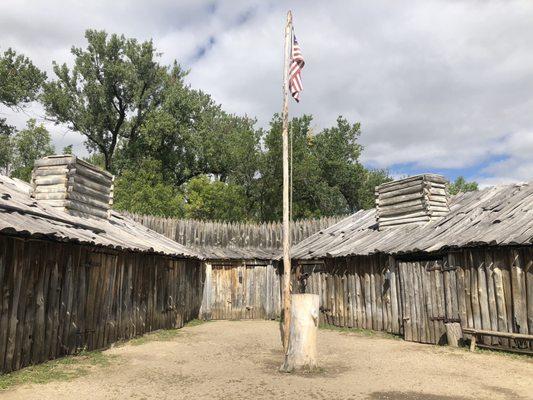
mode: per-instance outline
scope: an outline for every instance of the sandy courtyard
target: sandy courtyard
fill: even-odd
[[[319,342],[321,371],[311,374],[283,374],[276,371],[282,360],[277,323],[266,321],[219,321],[182,329],[176,337],[169,341],[155,341],[136,346],[126,345],[110,349],[105,353],[114,355],[112,365],[97,368],[88,375],[68,382],[53,382],[42,385],[25,385],[0,393],[1,400],[26,399],[278,399],[499,399],[533,399],[533,358],[515,357],[498,354],[472,354],[465,351],[427,345],[416,344],[385,337],[325,330],[319,331]]]

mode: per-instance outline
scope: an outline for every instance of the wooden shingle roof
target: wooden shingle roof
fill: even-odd
[[[495,246],[500,245],[533,245],[533,183],[491,187],[480,191],[463,193],[452,197],[450,204],[450,213],[441,219],[421,225],[408,225],[385,230],[378,230],[375,210],[362,210],[304,240],[294,247],[292,253],[293,259],[315,259],[380,253],[393,254],[420,252],[435,252],[449,248],[485,245]]]
[[[0,233],[70,242],[110,248],[118,250],[127,250],[161,254],[183,258],[203,258],[199,253],[168,238],[119,213],[112,211],[109,219],[97,219],[76,217],[67,213],[42,204],[30,197],[30,186],[23,182],[0,175]]]

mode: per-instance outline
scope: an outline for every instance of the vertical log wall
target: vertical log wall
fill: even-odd
[[[319,294],[320,300],[321,322],[338,326],[384,331],[397,334],[401,334],[401,309],[399,303],[397,274],[394,261],[384,254],[374,256],[362,256],[338,259],[327,259],[324,264],[308,264],[303,266],[302,272],[308,275],[305,292]]]
[[[123,212],[127,216],[149,228],[187,247],[200,248],[205,246],[253,248],[282,249],[282,222],[259,223],[237,222],[219,222],[166,218],[147,215],[140,215]],[[315,233],[332,225],[347,217],[345,216],[335,216],[313,219],[307,219],[292,221],[291,228],[291,243],[296,244]],[[252,253],[250,259],[256,258]]]
[[[303,273],[308,274],[305,292],[320,294],[321,321],[335,325],[383,331],[403,335],[406,340],[427,343],[445,343],[444,323],[448,321],[459,321],[463,327],[494,331],[533,334],[533,246],[525,247],[481,248],[464,249],[429,259],[410,259],[396,260],[385,255],[365,256],[334,259],[328,259],[323,263],[301,265]],[[506,347],[528,348],[529,343],[497,338],[484,338],[484,343]]]
[[[117,341],[134,337],[156,329],[182,327],[184,323],[198,316],[202,295],[203,271],[198,260],[177,260],[163,256],[129,252],[100,251],[95,248],[80,245],[0,236],[0,372],[7,372],[86,349],[90,350],[103,348]]]

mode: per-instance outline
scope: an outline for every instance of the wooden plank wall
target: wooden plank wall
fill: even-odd
[[[280,276],[274,264],[262,265],[250,265],[243,262],[226,263],[207,264],[203,300],[200,317],[207,320],[262,319],[274,319],[279,317],[281,308],[280,291]]]
[[[442,343],[444,320],[459,319],[463,327],[495,331],[533,334],[533,246],[524,247],[474,248],[451,252],[436,260],[423,260],[398,261],[384,255],[329,259],[324,263],[302,265],[303,271],[308,273],[306,292],[320,294],[321,322],[336,325],[383,331],[404,335],[406,340],[430,343]],[[485,338],[484,343],[495,345],[527,348],[528,343],[511,342],[507,339]],[[405,323],[404,318],[410,318],[410,323]]]
[[[73,244],[15,238],[1,235],[0,240],[0,372],[8,372],[76,352],[82,349],[92,350],[106,347],[117,341],[134,337],[159,328],[180,328],[186,322],[197,317],[200,306],[203,281],[203,271],[198,260],[176,260],[162,256],[128,252],[102,252],[94,248]]]

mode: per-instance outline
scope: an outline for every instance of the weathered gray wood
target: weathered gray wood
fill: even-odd
[[[524,259],[526,260],[526,264],[524,267],[524,271],[526,275],[527,297],[527,303],[528,307],[527,312],[528,325],[530,334],[533,334],[533,248],[525,248],[524,251]]]
[[[510,253],[512,294],[514,315],[516,326],[518,332],[526,334],[529,332],[528,327],[526,297],[526,284],[522,265],[523,261],[521,259],[520,254],[516,249],[511,249]]]
[[[527,334],[513,333],[505,332],[491,331],[475,329],[466,328],[462,330],[464,333],[482,335],[489,335],[508,338],[515,339],[533,340],[533,335]]]
[[[477,269],[478,283],[478,297],[480,306],[481,320],[481,325],[482,329],[490,330],[491,326],[490,319],[490,314],[488,301],[487,286],[487,282],[485,272],[485,258],[483,254],[478,251],[475,251],[474,256],[475,268]],[[486,340],[482,341],[486,344],[491,344]]]
[[[6,372],[76,352],[83,348],[92,349],[105,347],[117,340],[125,339],[151,330],[176,326],[174,315],[179,279],[186,284],[180,290],[182,298],[179,302],[185,311],[185,321],[198,315],[201,299],[202,284],[197,271],[201,271],[198,261],[173,260],[165,256],[123,252],[119,258],[116,254],[94,252],[95,248],[64,243],[22,239],[0,236],[0,345],[4,346],[0,354],[0,372]],[[182,273],[176,274],[172,265],[180,265]],[[120,323],[121,315],[126,318],[127,323]],[[122,273],[125,266],[131,273]],[[6,297],[9,310],[5,310]]]
[[[61,176],[45,176],[41,177],[36,177],[34,180],[34,184],[37,185],[44,185],[42,186],[51,185],[62,185],[66,186],[66,185],[68,181],[67,177]]]
[[[422,190],[425,186],[421,179],[409,180],[410,178],[400,181],[392,182],[383,184],[376,188],[376,194],[383,194],[393,192],[399,192],[405,189],[415,187],[418,189]]]
[[[316,369],[317,365],[317,339],[319,316],[319,299],[318,295],[312,294],[293,294],[291,304],[291,322],[288,349],[284,363],[280,370],[284,372],[290,372],[303,369],[308,370]]]
[[[445,326],[446,330],[447,342],[449,346],[454,347],[459,347],[462,341],[463,336],[462,333],[461,325],[458,323],[446,323]]]
[[[58,176],[64,176],[68,175],[70,170],[68,168],[61,166],[56,166],[58,167],[50,168],[38,168],[33,171],[33,176],[37,177],[38,176],[51,176],[49,177]]]
[[[52,156],[36,160],[34,163],[34,167],[48,167],[67,166],[73,164],[76,156]]]
[[[398,334],[400,333],[400,323],[401,325],[399,310],[398,293],[397,288],[398,272],[398,268],[395,258],[389,255],[390,280],[390,288],[391,310],[391,328],[393,333]]]
[[[380,220],[380,227],[389,227],[408,224],[415,223],[426,223],[430,221],[431,220],[429,216],[423,216],[425,217],[421,217],[405,218],[400,220],[392,221]]]

